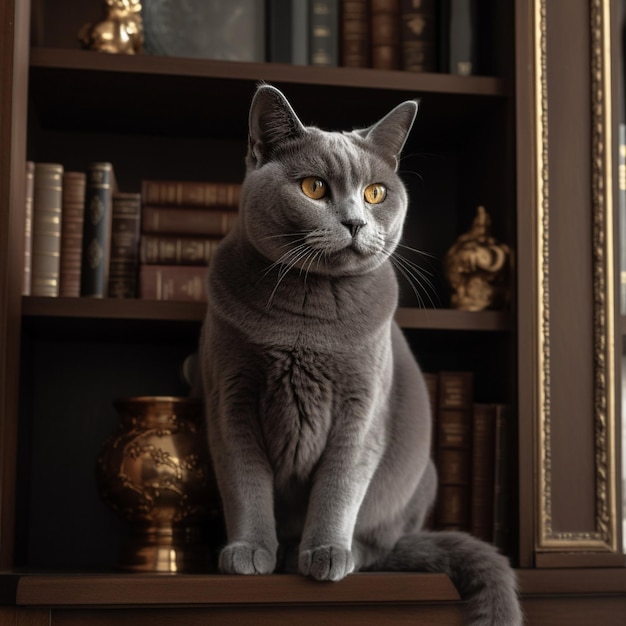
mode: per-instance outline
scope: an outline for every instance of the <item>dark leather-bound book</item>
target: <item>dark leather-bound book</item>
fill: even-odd
[[[400,13],[399,0],[371,0],[371,40],[372,68],[391,70],[400,68]]]
[[[228,233],[234,225],[238,217],[238,212],[231,210],[223,210],[203,208],[172,207],[160,206],[150,206],[143,204],[142,209],[142,215],[141,220],[143,233],[177,235],[216,236],[222,236]]]
[[[111,229],[112,203],[112,196],[114,181],[113,167],[111,163],[105,162],[96,162],[89,165],[87,171],[84,224],[83,231],[83,249],[81,269],[81,296],[102,298],[107,294]]]
[[[437,70],[437,59],[438,51],[437,46],[438,24],[437,8],[434,0],[401,0],[400,10],[401,24],[401,68],[407,71],[420,72],[433,72]]]
[[[32,238],[31,296],[48,296],[55,297],[59,295],[59,284],[62,202],[62,187],[63,165],[54,163],[36,163],[34,169]]]
[[[436,419],[436,451],[435,460],[439,475],[439,491],[436,507],[436,524],[438,528],[465,530],[469,528],[470,461],[472,424],[473,389],[473,373],[469,371],[441,371],[438,378],[438,390],[439,398]]]
[[[86,174],[82,172],[66,171],[63,176],[62,221],[60,272],[60,280],[59,295],[63,297],[80,297],[81,270],[86,180]]]
[[[341,65],[347,67],[360,67],[365,68],[370,67],[370,17],[369,0],[342,0],[340,16],[340,35]]]
[[[221,241],[222,237],[204,237],[182,236],[154,235],[145,234],[141,237],[140,246],[140,262],[147,264],[204,265],[208,265],[217,247]]]
[[[241,187],[241,183],[178,181],[152,180],[143,180],[141,187],[142,202],[146,205],[158,205],[215,208],[230,208],[234,209],[238,208]]]
[[[475,536],[489,542],[493,541],[494,519],[494,488],[496,443],[495,445],[497,405],[491,404],[475,403],[473,409],[471,488],[470,532]]]
[[[309,29],[309,57],[311,65],[322,66],[337,66],[339,62],[339,7],[338,0],[310,0]]]
[[[206,301],[206,290],[205,286],[207,266],[162,265],[140,265],[139,298],[146,299],[180,301]]]
[[[477,73],[477,49],[478,45],[477,36],[477,9],[476,0],[443,0],[440,12],[440,46],[441,70],[452,74],[471,75]]]
[[[112,221],[108,289],[108,296],[116,298],[133,298],[137,296],[137,282],[141,209],[141,195],[137,193],[127,193],[117,192],[112,195]]]

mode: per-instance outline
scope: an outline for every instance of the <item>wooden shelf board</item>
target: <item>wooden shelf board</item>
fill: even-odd
[[[46,575],[28,574],[0,574],[0,584],[4,589],[5,602],[10,603],[7,594],[14,593],[14,604],[26,606],[169,605],[228,604],[304,604],[418,602],[452,602],[460,600],[458,594],[449,578],[442,574],[402,573],[360,573],[349,576],[339,583],[320,583],[298,575],[247,576],[164,574],[50,574]]]
[[[154,74],[160,76],[182,76],[233,80],[258,81],[364,88],[369,90],[373,88],[405,92],[423,92],[491,96],[504,96],[506,92],[504,80],[495,77],[477,76],[467,77],[441,73],[413,73],[401,71],[384,71],[366,68],[321,67],[280,64],[276,63],[255,63],[145,55],[132,56],[105,54],[84,50],[36,47],[31,49],[30,66],[38,68],[65,69],[138,74]]]
[[[22,299],[22,315],[31,318],[66,318],[126,320],[149,320],[195,322],[201,322],[204,317],[206,305],[204,303],[192,302],[155,301],[136,299],[51,298],[27,296]],[[497,311],[470,312],[447,309],[420,309],[419,308],[398,308],[396,319],[401,327],[408,329],[459,330],[476,331],[506,331],[511,329],[510,315],[505,312]]]

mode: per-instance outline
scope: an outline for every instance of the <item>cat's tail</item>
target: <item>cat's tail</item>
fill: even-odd
[[[424,531],[402,537],[387,556],[375,566],[376,570],[437,572],[448,574],[463,600],[467,601],[468,626],[521,626],[523,622],[521,607],[518,599],[516,577],[506,558],[497,551],[495,547],[465,533],[448,531],[434,532]]]

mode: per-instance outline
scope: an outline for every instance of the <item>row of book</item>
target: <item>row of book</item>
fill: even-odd
[[[26,219],[23,294],[37,296],[141,298],[167,300],[205,300],[205,272],[217,245],[236,222],[240,188],[239,183],[143,180],[140,193],[123,192],[118,189],[112,164],[107,162],[90,163],[84,171],[66,171],[60,163],[36,163],[29,161],[26,165]]]
[[[476,72],[477,27],[476,0],[307,0],[266,0],[266,61],[286,63],[370,68],[419,72],[442,72],[468,75]]]
[[[439,478],[439,489],[431,524],[438,529],[467,531],[484,540],[493,543],[503,550],[508,550],[511,533],[508,512],[513,501],[511,476],[512,426],[507,405],[492,403],[478,403],[474,401],[474,374],[470,371],[443,371],[425,374],[433,409],[433,431],[432,452]]]

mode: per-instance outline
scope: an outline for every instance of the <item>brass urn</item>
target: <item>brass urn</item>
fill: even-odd
[[[97,481],[101,498],[131,524],[130,539],[120,558],[119,566],[123,569],[140,572],[156,572],[207,571],[210,567],[208,543],[203,537],[212,520],[219,516],[219,498],[210,460],[201,400],[192,398],[157,396],[119,398],[113,403],[121,418],[117,432],[105,441],[97,463]]]

